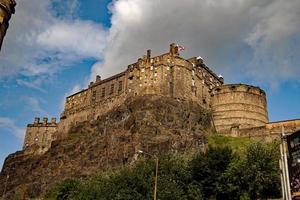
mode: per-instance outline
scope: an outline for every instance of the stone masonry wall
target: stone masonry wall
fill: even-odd
[[[268,122],[268,118],[266,98],[265,92],[261,89],[257,87],[241,84],[231,84],[229,85],[224,85],[214,88],[212,92],[212,103],[213,115],[215,126],[217,131],[222,132],[229,130],[234,127],[237,127],[241,129],[246,128],[254,127],[263,126]]]
[[[223,84],[223,79],[215,75],[203,62],[202,58],[192,58],[187,60],[180,57],[177,46],[171,43],[169,52],[159,56],[151,57],[151,52],[149,49],[143,58],[139,58],[137,62],[129,65],[125,71],[106,79],[102,80],[98,75],[95,82],[91,82],[88,88],[72,95],[66,98],[65,109],[61,116],[61,121],[59,125],[59,131],[66,134],[71,126],[77,123],[92,119],[96,119],[115,107],[118,106],[131,96],[140,96],[152,94],[184,100],[191,100],[199,103],[206,108],[211,108],[210,91],[215,87]]]
[[[51,142],[56,139],[57,126],[56,119],[52,118],[50,123],[48,123],[48,119],[44,117],[42,122],[39,121],[39,118],[36,117],[33,124],[28,124],[27,127],[24,142],[23,149],[24,151],[29,153],[30,152],[41,153],[47,151],[51,146]]]

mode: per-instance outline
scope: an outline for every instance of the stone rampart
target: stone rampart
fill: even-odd
[[[137,62],[129,65],[126,70],[109,78],[103,80],[98,75],[95,82],[91,82],[88,88],[72,95],[66,98],[65,109],[61,116],[61,122],[59,125],[59,130],[66,134],[72,125],[83,121],[95,119],[117,106],[123,103],[123,101],[131,96],[141,96],[151,94],[185,100],[191,100],[197,102],[206,108],[211,108],[211,103],[210,92],[213,88],[223,84],[223,78],[219,77],[215,74],[204,64],[202,59],[198,58],[184,59],[179,56],[178,48],[175,44],[171,44],[169,52],[159,56],[151,57],[151,52],[149,49],[143,58],[139,58]]]
[[[36,117],[33,124],[28,124],[27,127],[24,141],[23,150],[27,151],[28,152],[34,151],[38,153],[44,152],[48,150],[51,146],[51,142],[56,139],[57,135],[56,137],[57,127],[56,118],[52,118],[50,122],[48,122],[48,118],[44,117],[42,121],[37,117]],[[34,148],[30,148],[34,146],[36,147]]]
[[[228,130],[235,127],[239,127],[240,129],[252,127],[263,126],[268,122],[268,118],[266,98],[265,92],[260,88],[243,84],[231,84],[227,85],[224,85],[214,88],[212,92],[212,104],[213,116],[216,130],[220,132]]]

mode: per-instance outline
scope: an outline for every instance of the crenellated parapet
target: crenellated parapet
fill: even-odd
[[[51,142],[55,140],[56,139],[57,125],[56,118],[51,118],[50,122],[49,120],[48,122],[48,118],[45,117],[44,116],[40,122],[40,118],[36,117],[35,116],[33,124],[28,124],[27,127],[24,141],[23,150],[27,151],[31,151],[33,146],[35,149],[35,151],[38,150],[38,152],[43,152],[47,150],[51,147]]]

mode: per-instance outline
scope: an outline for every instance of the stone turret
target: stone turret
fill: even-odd
[[[9,21],[11,17],[11,15],[15,13],[15,8],[16,2],[13,0],[0,0],[0,51],[1,49],[2,43],[7,30],[9,26]]]
[[[56,138],[57,126],[56,118],[51,118],[51,120],[49,123],[47,117],[43,117],[41,123],[39,117],[35,117],[33,123],[27,125],[24,142],[23,149],[25,152],[31,154],[31,153],[38,154],[44,153],[46,151],[51,147],[51,142]]]

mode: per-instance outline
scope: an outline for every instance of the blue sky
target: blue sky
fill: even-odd
[[[59,117],[66,96],[81,89],[86,87],[87,83],[94,78],[96,74],[106,77],[125,69],[127,65],[133,63],[150,48],[155,56],[166,51],[170,43],[175,42],[183,45],[187,48],[181,55],[186,58],[200,55],[215,72],[223,75],[226,83],[246,83],[262,87],[267,92],[268,108],[270,121],[275,121],[287,119],[300,118],[300,107],[298,103],[300,99],[300,20],[300,1],[268,0],[226,0],[222,1],[212,0],[185,0],[117,0],[112,2],[107,0],[23,0],[17,2],[16,14],[12,18],[10,27],[4,42],[0,58],[0,167],[7,155],[21,149],[26,125],[32,122],[35,116],[44,117]]]

